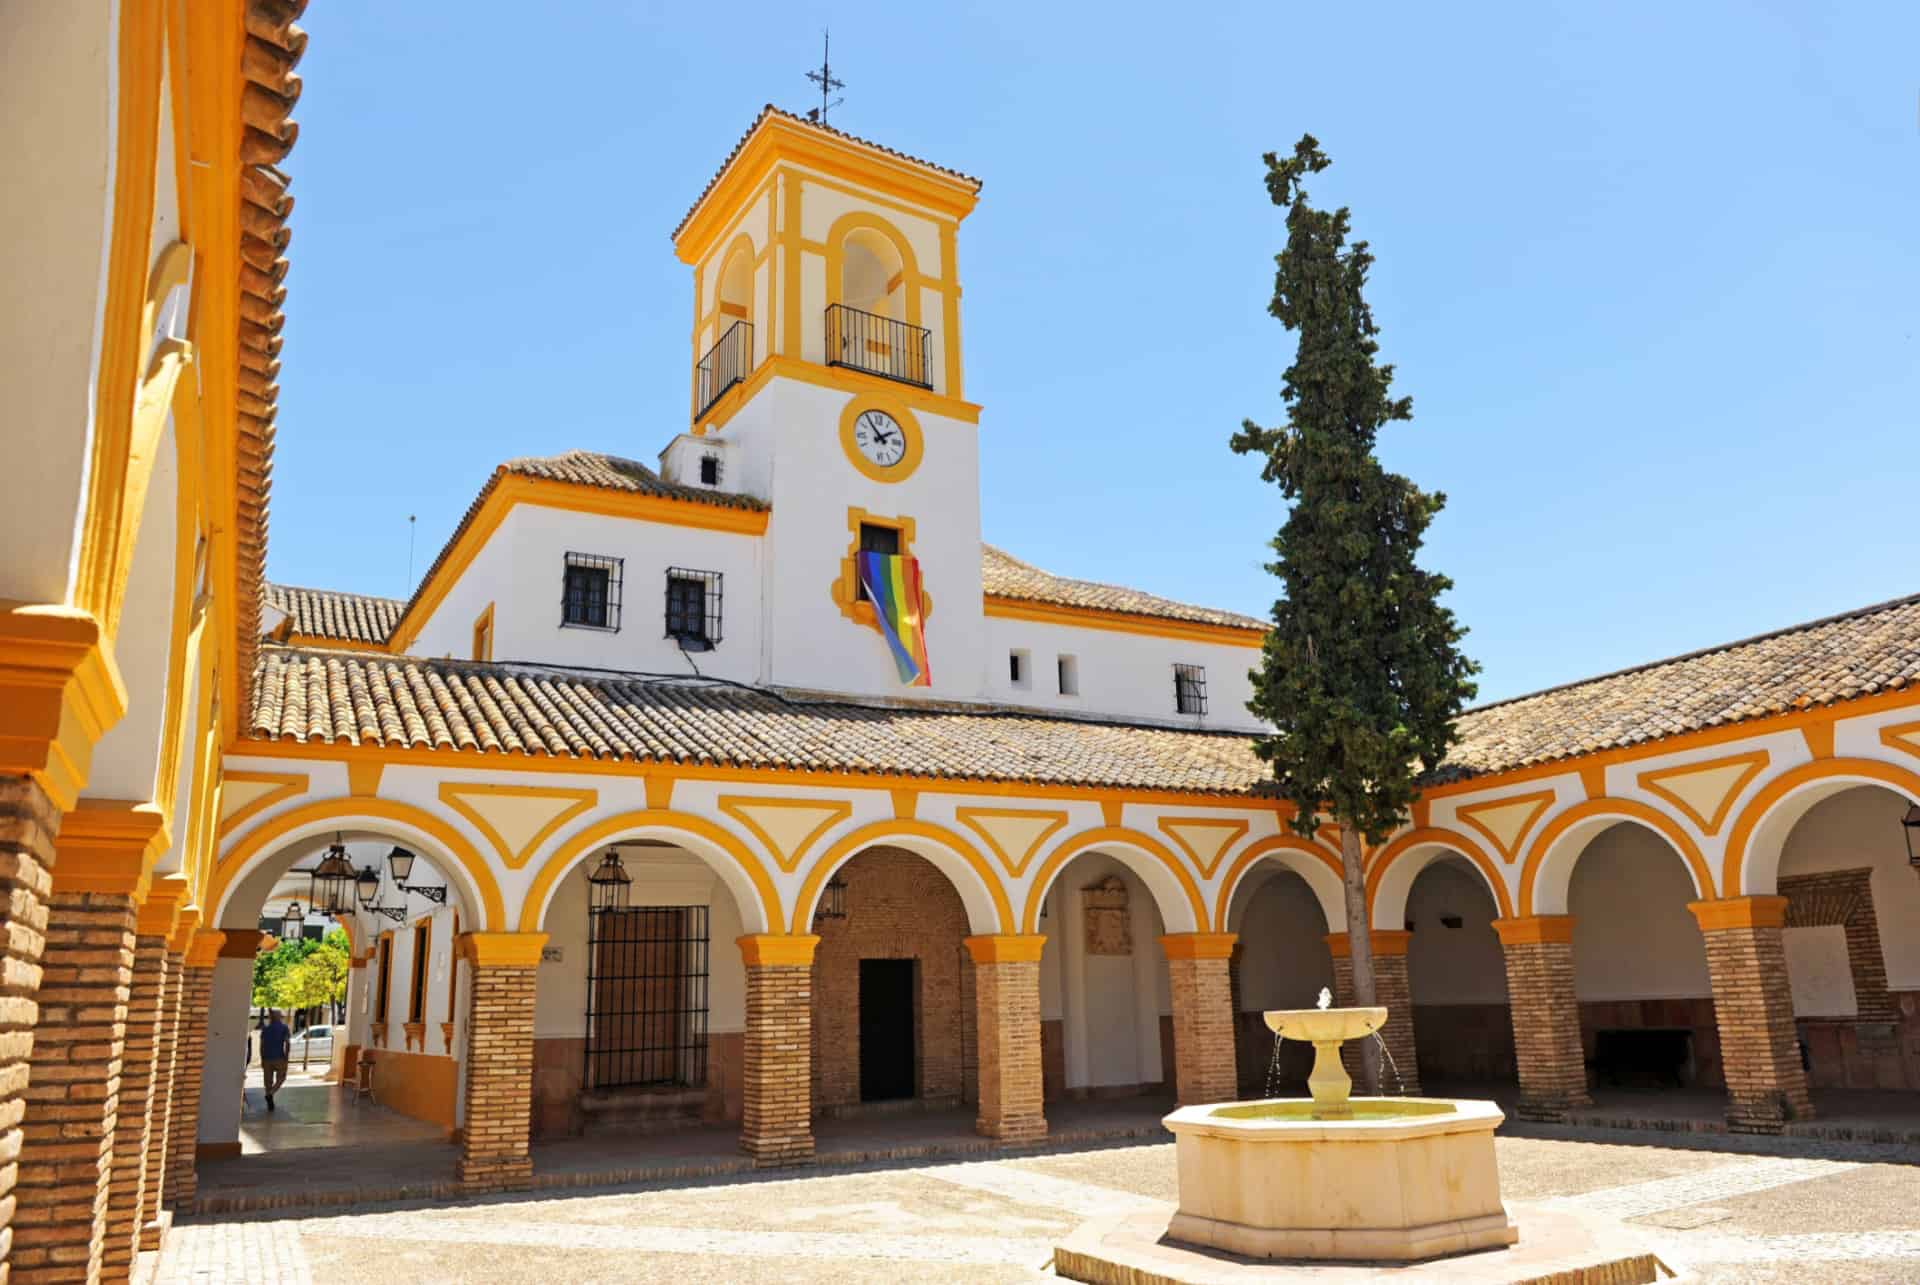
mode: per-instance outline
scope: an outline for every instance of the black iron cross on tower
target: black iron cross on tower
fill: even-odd
[[[820,86],[822,102],[820,108],[808,110],[807,115],[814,122],[824,124],[828,110],[843,103],[844,99],[828,99],[833,92],[845,87],[845,83],[833,77],[830,67],[830,31],[823,31],[823,61],[820,70],[807,72],[806,77]]]

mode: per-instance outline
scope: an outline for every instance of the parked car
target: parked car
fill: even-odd
[[[330,1025],[314,1025],[293,1034],[291,1042],[289,1059],[292,1066],[309,1065],[325,1065],[332,1057],[334,1028]]]

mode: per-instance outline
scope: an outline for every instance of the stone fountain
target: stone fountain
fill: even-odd
[[[1166,1234],[1176,1240],[1258,1258],[1408,1261],[1514,1243],[1518,1235],[1501,1202],[1492,1136],[1505,1117],[1492,1102],[1415,1098],[1354,1098],[1339,1052],[1346,1040],[1372,1037],[1387,1020],[1386,1008],[1331,1008],[1325,991],[1317,1009],[1268,1011],[1265,1022],[1279,1037],[1313,1043],[1317,1055],[1308,1081],[1311,1097],[1182,1108],[1164,1121],[1176,1137],[1180,1203]]]
[[[1055,1248],[1054,1269],[1065,1278],[1104,1285],[1228,1285],[1275,1280],[1297,1271],[1273,1260],[1305,1260],[1330,1279],[1372,1279],[1399,1266],[1421,1281],[1551,1281],[1558,1285],[1623,1285],[1654,1281],[1660,1264],[1632,1231],[1615,1222],[1554,1206],[1521,1206],[1526,1244],[1501,1199],[1493,1136],[1504,1115],[1491,1101],[1353,1096],[1340,1050],[1347,1039],[1374,1038],[1388,1017],[1386,1008],[1333,1008],[1323,989],[1318,1009],[1267,1011],[1265,1021],[1278,1038],[1309,1042],[1317,1049],[1307,1098],[1187,1106],[1163,1120],[1176,1139],[1179,1206],[1096,1218]]]

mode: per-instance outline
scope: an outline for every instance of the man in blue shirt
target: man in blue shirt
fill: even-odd
[[[286,1079],[289,1060],[291,1032],[277,1009],[269,1013],[269,1022],[263,1029],[260,1036],[261,1058],[267,1110],[275,1111],[274,1096]]]

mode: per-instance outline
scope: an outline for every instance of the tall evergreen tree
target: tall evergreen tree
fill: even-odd
[[[1363,294],[1373,259],[1364,240],[1349,244],[1350,211],[1316,209],[1302,183],[1331,164],[1312,135],[1304,135],[1289,156],[1265,155],[1267,189],[1274,204],[1286,210],[1287,242],[1279,255],[1270,312],[1297,335],[1297,356],[1284,375],[1285,425],[1267,429],[1248,420],[1230,442],[1237,453],[1263,455],[1262,479],[1275,483],[1292,506],[1267,569],[1283,581],[1249,708],[1277,729],[1255,747],[1272,766],[1278,789],[1298,809],[1292,826],[1309,837],[1328,815],[1339,826],[1355,1003],[1370,1006],[1376,993],[1365,906],[1362,840],[1379,845],[1405,819],[1416,796],[1418,771],[1436,766],[1454,739],[1453,721],[1477,689],[1470,677],[1478,668],[1456,648],[1464,631],[1439,599],[1452,583],[1415,565],[1423,534],[1445,500],[1384,469],[1373,453],[1378,432],[1387,422],[1411,420],[1411,399],[1390,395],[1393,367],[1377,362],[1377,329]],[[1378,1050],[1365,1045],[1368,1089],[1379,1092]]]

